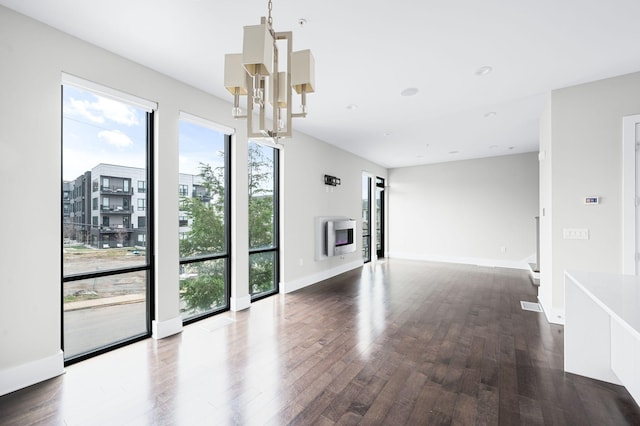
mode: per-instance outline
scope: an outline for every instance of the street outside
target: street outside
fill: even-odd
[[[135,272],[68,282],[63,283],[64,336],[65,356],[69,357],[137,335],[143,334],[147,331],[146,318],[146,295],[147,275],[145,271]],[[65,275],[143,266],[146,261],[143,251],[129,249],[95,249],[76,246],[63,248],[64,258],[63,266]]]
[[[64,347],[65,357],[74,356],[134,336],[146,333],[147,329],[146,322],[146,304],[142,301],[131,303],[100,305],[85,309],[65,310],[64,315]]]

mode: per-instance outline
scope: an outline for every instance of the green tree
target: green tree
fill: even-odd
[[[189,196],[181,197],[181,210],[188,216],[190,229],[180,242],[180,255],[182,259],[223,252],[225,248],[224,204],[225,200],[225,167],[215,167],[201,162],[199,174],[204,193],[197,196]],[[271,247],[274,243],[274,199],[273,160],[265,155],[261,147],[254,143],[249,143],[249,242],[250,248]],[[211,261],[187,263],[182,265],[180,291],[187,312],[192,313],[209,310],[225,303],[224,260],[213,260]],[[252,295],[273,289],[274,271],[274,259],[272,253],[259,253],[250,255],[249,276],[249,289]]]
[[[274,184],[274,166],[273,159],[266,156],[261,146],[254,143],[249,143],[249,247],[253,249],[273,247],[275,240],[275,216],[274,195],[275,191]],[[274,257],[273,252],[251,254],[249,258],[249,287],[251,294],[256,294],[271,290],[274,284]]]
[[[265,156],[259,144],[251,143],[249,147],[249,202],[248,206],[249,210],[249,244],[250,248],[270,247],[274,241],[274,211],[273,164],[273,160]]]
[[[180,197],[181,208],[190,220],[190,229],[185,238],[180,241],[180,257],[184,258],[208,254],[220,253],[224,251],[225,236],[224,231],[224,206],[225,200],[224,167],[212,168],[210,164],[200,163],[200,176],[202,180],[201,186],[205,189],[204,195],[198,197],[186,196]]]
[[[224,269],[224,260],[210,260],[208,261],[198,262],[182,265],[181,274],[187,277],[181,280],[180,285],[180,294],[185,303],[185,311],[189,313],[203,312],[224,304],[225,300]]]
[[[225,200],[225,167],[212,168],[210,164],[200,163],[200,171],[201,185],[205,190],[196,196],[181,196],[181,210],[185,212],[190,222],[190,230],[180,241],[179,249],[181,258],[189,258],[225,252],[225,228],[224,224]],[[225,303],[225,260],[210,260],[190,263],[181,265],[180,295],[185,304],[185,311],[189,313],[195,313],[209,310]]]

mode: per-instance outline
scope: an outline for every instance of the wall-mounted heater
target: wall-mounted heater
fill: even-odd
[[[329,257],[338,256],[356,251],[356,221],[345,217],[316,217],[316,260],[321,260]]]
[[[326,256],[335,256],[356,251],[355,237],[356,221],[354,220],[348,219],[346,220],[331,220],[327,222],[326,229]]]

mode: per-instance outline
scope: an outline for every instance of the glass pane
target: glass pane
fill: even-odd
[[[227,175],[225,168],[225,135],[212,129],[180,120],[179,149],[179,185],[176,189],[180,197],[179,226],[179,246],[181,259],[207,255],[222,254],[226,253],[225,216],[226,185]]]
[[[271,248],[276,246],[275,217],[275,181],[274,156],[278,154],[276,149],[249,141],[249,249],[264,248]]]
[[[362,248],[363,252],[362,253],[363,259],[366,263],[371,260],[370,242],[371,238],[369,224],[370,226],[371,190],[371,184],[372,180],[370,176],[363,175],[362,184],[362,235],[363,239]]]
[[[227,263],[226,259],[217,259],[200,262],[197,262],[180,265],[180,286],[181,314],[184,320],[225,307],[227,299],[225,282]]]
[[[375,219],[376,239],[376,250],[378,258],[384,258],[384,194],[385,180],[377,176],[376,181]]]
[[[253,296],[263,293],[275,291],[276,273],[275,275],[276,251],[269,251],[260,253],[250,254],[249,259],[250,267],[249,272],[250,294]]]
[[[147,330],[146,317],[146,291],[147,275],[146,271],[132,273],[116,274],[105,277],[67,282],[63,283],[64,344],[65,358],[73,357],[126,339],[145,334]]]
[[[376,248],[379,252],[382,247],[382,215],[383,191],[378,189],[376,192],[376,209],[375,213],[376,217]]]
[[[69,194],[67,198],[63,197],[63,275],[100,271],[116,268],[146,265],[145,244],[147,232],[146,227],[139,227],[139,217],[146,217],[146,209],[133,210],[131,206],[146,205],[146,195],[132,192],[132,181],[146,180],[146,167],[147,125],[146,112],[124,103],[110,99],[70,86],[63,86],[63,193]]]

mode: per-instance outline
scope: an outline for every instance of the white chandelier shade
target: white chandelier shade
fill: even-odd
[[[273,70],[274,58],[274,39],[269,30],[267,24],[245,26],[244,31],[242,61],[244,67],[250,76],[255,76],[256,74],[265,75],[271,75]]]
[[[315,61],[311,52],[308,48],[307,50],[292,52],[291,58],[292,68],[291,72],[292,82],[292,86],[298,94],[315,92]]]
[[[225,54],[224,85],[227,90],[233,95],[235,95],[237,90],[239,95],[247,95],[248,91],[248,76],[243,66],[242,54]]]

